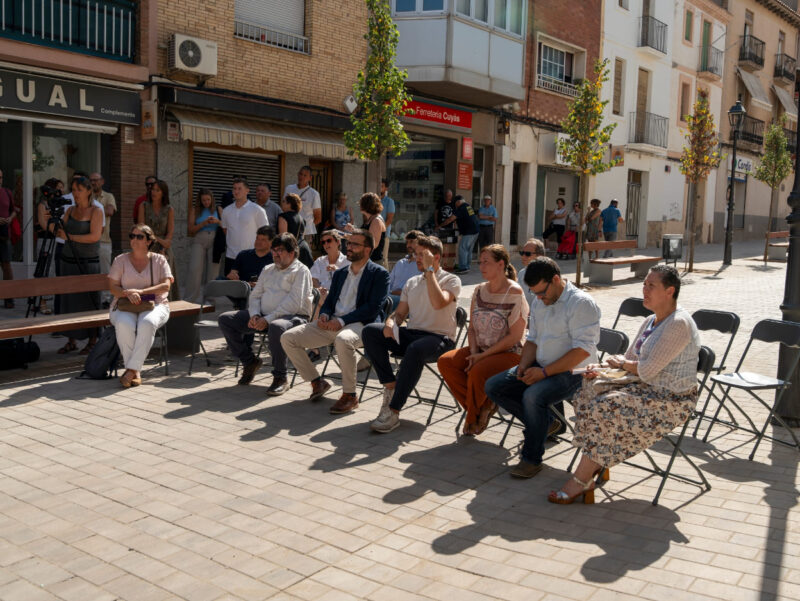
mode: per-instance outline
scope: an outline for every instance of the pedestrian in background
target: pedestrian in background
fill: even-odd
[[[603,236],[605,241],[616,241],[618,234],[618,225],[624,221],[618,208],[618,200],[615,198],[610,201],[609,206],[601,212],[603,228]],[[610,249],[605,251],[604,257],[612,257],[614,253]]]
[[[492,197],[487,193],[483,198],[483,206],[480,207],[478,212],[479,218],[479,232],[478,243],[479,249],[494,243],[494,231],[498,216],[496,208],[492,205]]]
[[[386,227],[386,233],[383,251],[383,259],[382,264],[384,268],[388,270],[388,259],[390,240],[390,236],[393,222],[396,210],[395,201],[389,195],[390,181],[386,178],[381,178],[381,202],[383,206],[381,214]]]
[[[462,195],[455,196],[455,215],[460,237],[458,249],[458,253],[456,269],[456,273],[467,273],[470,269],[472,252],[479,234],[479,227],[478,218],[473,208],[467,203]]]

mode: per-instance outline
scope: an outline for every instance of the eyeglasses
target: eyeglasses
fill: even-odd
[[[129,239],[132,240],[136,239],[139,240],[144,240],[148,237],[144,234],[129,233]]]
[[[552,284],[552,280],[550,281],[549,281],[544,289],[540,291],[535,291],[531,289],[531,293],[535,295],[538,298],[543,298],[546,294],[548,290],[550,285]]]
[[[365,247],[365,244],[359,243],[358,242],[348,241],[347,246],[350,247]]]
[[[330,239],[325,239],[320,242],[324,245],[331,243],[334,243],[335,241],[334,240],[329,238]]]
[[[522,256],[528,257],[529,256],[538,256],[538,253],[534,251],[528,251],[520,250],[519,253]]]

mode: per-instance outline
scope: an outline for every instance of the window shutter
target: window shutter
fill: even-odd
[[[620,59],[615,59],[615,64],[613,88],[613,99],[612,110],[613,114],[620,115],[622,112],[621,102],[622,98],[622,82],[623,68],[624,62]]]
[[[304,25],[305,0],[235,0],[235,20],[251,24],[278,29],[301,36],[305,34]]]
[[[201,188],[210,188],[214,193],[215,202],[219,203],[224,193],[231,191],[231,181],[234,176],[241,176],[247,179],[250,190],[250,197],[254,200],[256,185],[267,182],[271,187],[271,199],[278,202],[282,196],[281,179],[281,157],[276,155],[238,153],[194,148],[192,162],[192,198],[194,199]]]

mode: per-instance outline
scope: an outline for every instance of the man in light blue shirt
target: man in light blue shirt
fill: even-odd
[[[478,211],[480,231],[479,232],[478,245],[479,249],[494,243],[494,233],[498,215],[496,208],[492,204],[492,199],[490,195],[486,194],[483,199],[483,204]]]
[[[624,220],[618,208],[618,200],[614,197],[610,202],[609,206],[601,212],[601,216],[603,225],[603,233],[604,241],[609,242],[617,240],[618,232],[618,224],[622,224]],[[613,256],[612,250],[606,250],[604,254],[604,258]]]
[[[393,302],[393,306],[392,311],[397,308],[404,285],[410,278],[421,273],[417,265],[415,256],[416,248],[416,239],[425,235],[417,230],[411,230],[405,235],[405,240],[407,255],[397,262],[391,272],[389,285],[390,297]]]
[[[391,227],[396,211],[395,201],[389,195],[389,191],[390,181],[386,178],[381,178],[381,200],[383,207],[381,214],[386,226],[386,234],[383,251],[383,265],[388,271],[388,258],[390,241]]]
[[[526,267],[525,282],[535,296],[529,317],[529,331],[518,366],[494,376],[487,381],[485,391],[489,399],[510,413],[524,424],[524,440],[519,464],[511,470],[512,477],[527,478],[535,476],[543,467],[544,444],[548,435],[557,434],[563,425],[553,418],[548,408],[569,398],[581,387],[582,375],[573,374],[572,370],[597,361],[597,346],[600,336],[600,310],[591,297],[561,277],[559,266],[549,257],[538,257]]]

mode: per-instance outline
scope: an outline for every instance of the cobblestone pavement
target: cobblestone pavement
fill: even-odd
[[[440,408],[427,428],[427,405],[404,410],[402,426],[388,435],[372,434],[366,425],[380,406],[377,392],[368,390],[361,408],[352,414],[332,419],[326,409],[339,392],[318,403],[305,402],[310,386],[300,383],[278,400],[263,395],[271,376],[264,370],[250,387],[238,387],[219,340],[211,340],[213,365],[186,376],[188,360],[174,356],[170,378],[152,363],[143,387],[124,390],[116,383],[72,379],[79,363],[54,354],[61,340],[42,336],[43,360],[28,371],[0,372],[0,597],[2,601],[216,599],[392,600],[687,599],[800,599],[800,514],[797,509],[797,450],[780,445],[762,444],[754,462],[747,461],[753,438],[718,426],[707,443],[690,438],[684,447],[709,477],[713,490],[703,494],[694,486],[670,480],[656,508],[649,503],[659,483],[646,473],[627,466],[615,467],[593,506],[555,506],[546,502],[547,491],[562,484],[572,452],[566,442],[548,447],[545,470],[530,482],[510,479],[507,465],[515,461],[520,432],[513,429],[504,449],[498,445],[503,429],[495,426],[479,439],[458,439],[454,432],[458,417]],[[731,364],[735,363],[753,324],[764,317],[780,318],[786,264],[755,262],[759,244],[737,244],[735,265],[719,272],[720,246],[699,248],[699,272],[685,277],[680,302],[691,311],[701,307],[735,310],[743,324]],[[615,286],[592,290],[603,311],[602,324],[610,327],[622,298],[641,295],[641,283],[618,272]],[[753,369],[775,372],[776,351],[756,352]],[[430,394],[438,383],[428,374],[420,389]],[[632,319],[619,326],[632,335],[638,324]],[[746,403],[762,424],[766,412]],[[657,445],[654,457],[666,460],[665,446]],[[689,468],[678,459],[676,472],[691,475]],[[474,269],[464,280],[474,284],[480,278]]]

